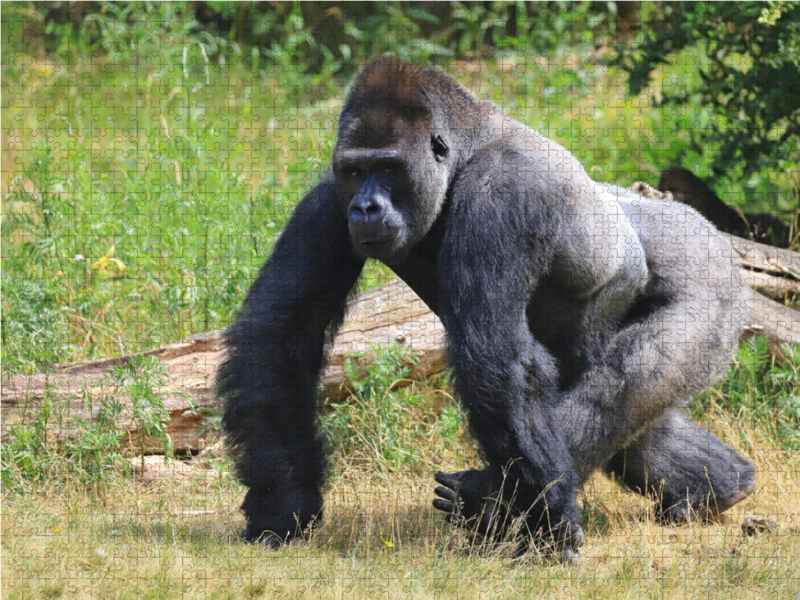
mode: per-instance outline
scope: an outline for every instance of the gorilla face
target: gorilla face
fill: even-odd
[[[398,146],[375,148],[337,149],[334,156],[334,170],[345,207],[351,239],[356,249],[365,256],[391,264],[401,261],[408,253],[411,247],[427,233],[441,210],[447,190],[447,173],[446,160],[449,150],[441,135],[430,135],[424,148],[403,148]]]
[[[343,201],[351,239],[356,249],[366,257],[393,262],[402,259],[412,243],[411,227],[412,215],[408,170],[401,158],[401,151],[396,148],[346,150],[336,154],[334,169]]]

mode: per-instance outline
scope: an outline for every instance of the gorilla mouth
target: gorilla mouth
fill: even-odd
[[[397,236],[395,233],[387,233],[382,235],[372,236],[360,236],[358,239],[358,244],[367,247],[376,247],[384,245],[391,245],[396,240]]]
[[[387,235],[364,238],[364,237],[356,238],[356,246],[365,257],[376,259],[386,263],[394,263],[403,258],[399,243],[400,237],[396,234],[389,234]]]

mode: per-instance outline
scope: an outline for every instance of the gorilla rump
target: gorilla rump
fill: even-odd
[[[497,495],[508,490],[513,514],[523,515],[530,531],[553,538],[570,557],[584,539],[576,492],[596,469],[607,469],[636,492],[654,496],[663,518],[687,518],[724,511],[754,490],[754,467],[709,432],[688,421],[677,409],[724,374],[746,319],[744,287],[731,246],[703,217],[686,205],[643,198],[621,188],[594,183],[569,151],[509,117],[437,70],[417,68],[391,59],[371,63],[356,76],[341,114],[332,168],[298,205],[246,298],[240,318],[227,332],[228,356],[218,375],[217,388],[225,403],[224,424],[240,481],[249,488],[242,507],[247,520],[245,539],[278,545],[321,516],[325,458],[317,420],[317,384],[326,346],[344,318],[348,297],[368,257],[384,261],[429,305],[446,327],[456,390],[488,466],[483,470],[437,475],[435,506],[456,523],[473,523],[484,532],[501,532]]]

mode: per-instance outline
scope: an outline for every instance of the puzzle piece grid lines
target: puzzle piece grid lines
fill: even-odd
[[[587,542],[573,572],[558,567],[553,548],[536,546],[520,559],[514,539],[493,545],[445,523],[433,508],[433,471],[478,468],[484,459],[456,407],[452,384],[439,374],[447,362],[443,324],[395,274],[375,260],[367,263],[339,338],[326,340],[331,354],[320,385],[328,399],[321,425],[336,450],[329,464],[322,521],[290,544],[274,550],[241,542],[243,494],[216,431],[221,415],[212,388],[225,348],[217,329],[234,324],[240,304],[297,206],[329,170],[347,86],[336,78],[302,79],[302,65],[260,66],[267,74],[250,73],[242,58],[187,35],[184,39],[147,34],[115,54],[69,47],[54,53],[17,53],[18,65],[4,65],[2,178],[4,206],[3,256],[6,311],[23,324],[11,333],[40,338],[51,350],[30,346],[31,367],[75,359],[88,365],[32,376],[21,361],[3,383],[3,434],[41,418],[41,398],[60,398],[61,413],[43,421],[41,445],[87,461],[74,468],[54,462],[37,479],[4,479],[3,592],[20,597],[234,597],[496,597],[500,596],[661,595],[763,597],[800,593],[800,578],[791,553],[799,547],[797,462],[746,420],[724,415],[712,399],[702,427],[678,423],[688,449],[680,466],[689,470],[710,450],[746,456],[758,466],[758,492],[711,524],[659,525],[654,503],[620,487],[625,471],[589,477],[578,498]],[[651,128],[648,98],[611,93],[597,66],[565,50],[566,56],[526,56],[489,68],[477,60],[441,64],[444,69],[478,96],[501,105],[505,114],[564,146],[537,137],[525,148],[543,153],[560,172],[585,165],[592,180],[653,180],[658,165],[642,164],[632,173],[627,153],[671,143]],[[577,193],[589,198],[568,237],[598,263],[630,260],[640,249],[616,188],[577,186]],[[710,276],[702,261],[737,258],[708,228],[686,229],[687,219],[677,217],[660,236],[668,247],[701,240],[679,269],[685,279],[703,280],[711,301],[732,288],[738,277]],[[296,270],[268,282],[266,294],[311,271],[310,285],[324,293],[342,251],[324,252],[332,237],[321,230],[293,246]],[[117,397],[125,401],[115,424],[128,428],[112,461],[101,462],[102,444],[79,452],[87,427],[94,433]],[[663,351],[685,361],[652,365],[678,371],[697,367],[696,357],[726,351],[707,340],[677,342]],[[165,405],[167,428],[183,460],[166,462],[159,456],[138,457],[140,448],[163,453],[163,439],[146,424],[159,401]],[[155,365],[115,372],[106,358],[158,349],[154,355],[167,369],[159,381]],[[311,360],[289,344],[271,356],[287,374]],[[376,342],[395,348],[373,372],[364,357],[351,364],[351,352],[369,353]],[[373,387],[343,386],[347,373],[371,374]],[[667,107],[659,115],[664,122],[690,117],[691,108]],[[661,323],[664,330],[696,326],[688,313]],[[308,435],[308,425],[298,413],[281,426]],[[513,135],[510,120],[497,120],[486,135]],[[297,315],[298,330],[320,318],[312,308]],[[732,312],[721,319],[727,328],[741,327],[747,318]],[[476,127],[455,125],[448,135],[469,139]],[[517,174],[521,185],[541,175],[529,166]],[[109,43],[129,43],[122,20]],[[32,494],[29,501],[7,491],[21,482]],[[419,365],[401,365],[408,349],[419,352]],[[493,322],[498,329],[518,320],[502,313]],[[416,373],[435,374],[426,384],[407,382]],[[717,449],[709,428],[732,447]],[[4,8],[3,25],[22,17]],[[580,430],[577,420],[563,423],[564,432]],[[573,336],[560,313],[553,321]],[[711,59],[687,54],[687,65]],[[294,464],[306,464],[307,443]],[[203,411],[199,417],[178,389]],[[606,384],[586,388],[600,396]],[[498,281],[507,275],[497,260]],[[272,316],[252,322],[254,331]],[[497,380],[498,396],[509,382]],[[35,308],[20,316],[25,301]],[[50,298],[72,303],[59,308]]]

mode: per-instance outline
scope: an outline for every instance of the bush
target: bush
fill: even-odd
[[[638,94],[651,83],[656,68],[663,65],[666,76],[661,99],[655,103],[663,107],[680,107],[680,111],[696,111],[698,106],[707,108],[713,116],[706,127],[692,128],[691,133],[697,153],[706,154],[712,149],[711,174],[713,178],[746,179],[766,170],[795,170],[800,144],[800,97],[797,87],[800,76],[800,4],[792,2],[691,2],[687,3],[663,3],[662,14],[657,14],[638,42],[627,48],[618,45],[619,56],[615,63],[629,73],[629,89],[632,94]],[[678,60],[696,65],[696,77],[671,82],[673,66]]]

